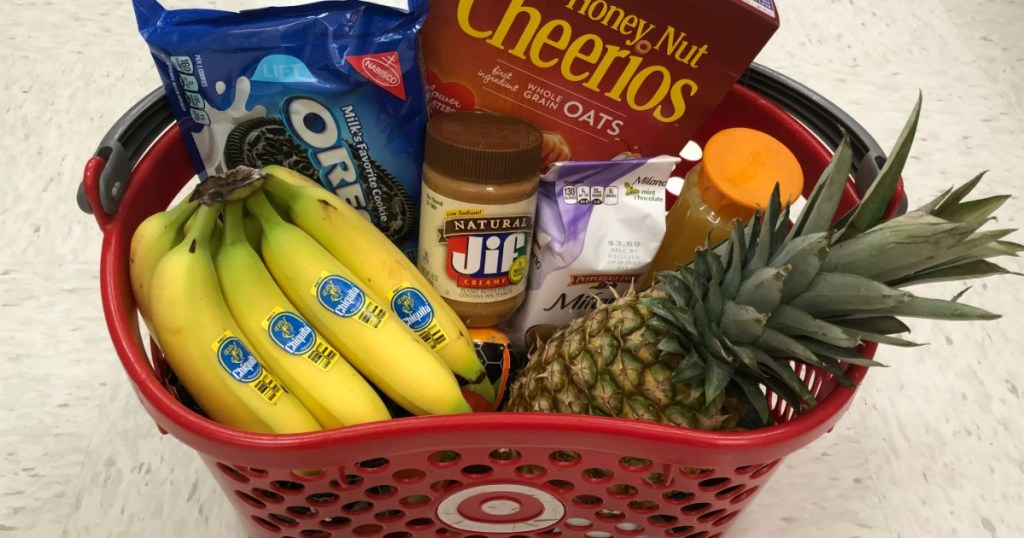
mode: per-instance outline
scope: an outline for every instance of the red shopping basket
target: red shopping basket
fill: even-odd
[[[86,167],[82,208],[94,213],[104,234],[100,272],[104,312],[114,347],[141,403],[160,428],[197,451],[254,536],[326,537],[331,536],[464,536],[669,537],[710,538],[721,536],[769,479],[783,458],[830,430],[851,403],[855,389],[839,388],[827,372],[801,366],[798,371],[820,403],[799,417],[780,398],[767,394],[777,425],[750,432],[707,432],[629,420],[554,414],[493,413],[407,418],[305,434],[279,435],[256,434],[225,427],[192,412],[169,391],[160,351],[146,352],[130,284],[128,266],[130,240],[138,224],[149,215],[165,208],[195,175],[185,148],[159,89],[122,117]],[[853,137],[861,174],[873,178],[885,156],[861,127],[825,99],[776,72],[754,64],[713,113],[696,138],[700,143],[720,129],[744,125],[770,133],[792,149],[805,169],[806,196],[827,165],[842,129]],[[840,211],[849,210],[865,187],[849,182]],[[888,217],[906,209],[901,189],[889,209]],[[847,373],[855,383],[864,379],[865,367],[851,366]],[[874,347],[865,345],[865,356],[873,356]]]

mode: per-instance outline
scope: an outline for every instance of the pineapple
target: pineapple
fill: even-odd
[[[999,316],[952,300],[919,298],[905,289],[913,285],[1011,273],[987,259],[1024,251],[1022,246],[1001,239],[1014,230],[978,231],[1009,196],[964,201],[982,175],[918,209],[887,221],[881,220],[905,165],[920,113],[920,98],[884,167],[861,203],[836,221],[835,216],[850,169],[852,153],[848,139],[843,141],[797,219],[790,224],[788,209],[782,210],[777,189],[763,212],[759,211],[747,226],[737,220],[731,237],[717,247],[700,250],[689,265],[660,273],[651,289],[630,293],[574,319],[545,342],[537,342],[511,393],[508,410],[571,413],[639,419],[708,430],[744,429],[769,424],[772,419],[763,391],[770,390],[799,412],[816,405],[815,397],[794,370],[797,361],[830,372],[840,383],[849,386],[845,364],[877,366],[857,351],[863,342],[903,346],[918,345],[896,335],[909,331],[899,316],[952,320],[988,320]]]

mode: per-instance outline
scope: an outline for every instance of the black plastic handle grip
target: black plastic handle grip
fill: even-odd
[[[832,102],[806,86],[770,68],[754,62],[737,81],[775,103],[802,123],[833,150],[839,146],[844,131],[850,136],[854,153],[854,178],[858,191],[863,195],[877,176],[886,159],[885,153],[867,131],[860,124]],[[124,114],[104,136],[94,155],[106,160],[99,182],[101,207],[108,215],[114,214],[129,180],[131,171],[149,147],[175,120],[162,87],[153,91]],[[79,186],[77,198],[79,207],[85,212],[91,214],[92,210],[85,195],[84,183]],[[899,213],[906,213],[907,198],[903,197]]]

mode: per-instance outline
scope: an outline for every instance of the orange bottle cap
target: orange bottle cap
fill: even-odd
[[[802,168],[793,153],[776,139],[762,132],[746,128],[731,128],[716,133],[705,145],[698,182],[703,200],[719,214],[730,219],[734,218],[749,219],[757,208],[766,207],[776,183],[780,185],[780,195],[784,206],[801,196],[804,182]]]

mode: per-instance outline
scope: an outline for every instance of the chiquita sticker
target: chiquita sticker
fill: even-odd
[[[289,354],[304,358],[323,370],[328,371],[340,356],[339,352],[318,335],[312,327],[298,314],[276,307],[269,314],[262,323],[263,328],[268,331],[269,338],[280,348]]]
[[[222,367],[235,381],[249,385],[271,404],[275,403],[284,391],[283,387],[269,372],[264,369],[255,356],[239,338],[234,336],[229,331],[224,333],[212,346]]]
[[[341,276],[323,272],[311,289],[321,305],[336,315],[343,318],[355,318],[360,322],[374,329],[378,329],[387,317],[387,310],[374,302],[353,282]]]
[[[400,287],[396,288],[390,295],[391,308],[403,322],[415,332],[426,343],[434,350],[438,350],[448,343],[449,339],[436,320],[434,307],[422,292],[408,283],[403,283]]]

